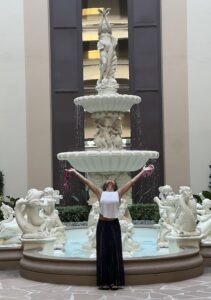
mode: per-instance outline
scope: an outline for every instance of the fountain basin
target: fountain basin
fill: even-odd
[[[129,111],[132,106],[141,102],[141,98],[138,96],[124,94],[126,95],[115,93],[111,93],[113,94],[109,94],[82,96],[74,99],[74,104],[83,106],[84,110],[90,113],[99,112],[109,112],[109,111],[113,112],[117,111],[118,112],[124,112]]]
[[[57,154],[57,158],[60,160],[66,160],[76,169],[82,172],[99,172],[103,173],[108,172],[127,172],[136,171],[142,168],[146,163],[150,159],[156,159],[159,157],[159,153],[155,151],[150,151],[128,150],[119,150],[105,151],[107,150],[95,151],[87,151],[65,152]]]
[[[166,282],[172,282],[192,278],[201,275],[203,271],[203,260],[198,249],[192,248],[187,248],[183,252],[175,254],[151,257],[129,258],[124,260],[125,275],[126,285],[135,285]],[[95,259],[83,259],[46,256],[34,250],[24,251],[20,263],[20,273],[22,277],[32,280],[43,282],[82,285],[96,285],[96,263]]]
[[[77,247],[71,252],[65,254],[73,256],[60,256],[44,255],[39,249],[24,251],[20,263],[20,273],[24,278],[31,279],[36,281],[56,283],[82,285],[96,285],[96,258],[78,257],[72,255],[81,255],[77,249],[81,249],[81,242],[85,236],[85,229],[80,231],[84,234],[78,233],[78,229],[69,230],[69,235],[72,239],[74,245],[69,247]],[[169,254],[166,249],[164,250],[158,250],[157,255],[149,255],[151,250],[145,251],[143,256],[129,258],[125,258],[124,262],[126,285],[137,285],[150,283],[171,282],[196,277],[203,273],[203,260],[197,248],[190,248],[180,249],[180,251]],[[141,231],[137,231],[135,234],[135,239],[138,238],[141,243],[141,248],[156,248],[156,241],[155,237],[158,231],[155,228],[149,227],[151,228],[140,228]]]
[[[23,250],[21,245],[4,245],[6,246],[1,245],[0,250],[0,270],[15,269],[19,269],[20,265],[20,260],[22,256],[22,252]]]

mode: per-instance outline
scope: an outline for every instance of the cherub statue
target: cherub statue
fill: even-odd
[[[13,208],[8,205],[6,205],[3,203],[2,202],[1,208],[0,208],[2,212],[3,216],[3,221],[0,222],[1,225],[5,223],[9,223],[9,222],[13,221],[15,214],[15,213],[13,209]]]
[[[0,245],[7,245],[16,244],[20,245],[22,243],[21,242],[20,238],[22,233],[18,225],[14,216],[15,216],[15,213],[13,209],[9,206],[2,203],[1,208],[0,208],[3,214],[3,216],[4,220],[0,222]]]
[[[44,189],[44,194],[42,198],[41,199],[44,203],[43,207],[40,211],[39,215],[44,221],[41,226],[41,230],[44,231],[48,231],[50,236],[54,237],[56,238],[54,248],[57,249],[63,249],[66,240],[65,231],[65,227],[62,223],[60,219],[58,214],[58,210],[55,209],[55,204],[56,200],[54,197],[55,192],[53,188],[49,187]]]
[[[211,200],[206,198],[203,198],[201,206],[199,203],[197,206],[197,217],[199,222],[197,225],[197,227],[201,232],[203,236],[202,242],[203,241],[211,241]]]
[[[121,136],[122,132],[122,123],[120,119],[116,119],[113,123],[111,128],[110,131],[111,139],[113,146],[114,149],[121,149],[122,147],[122,140]]]
[[[179,190],[179,195],[176,196],[176,210],[174,227],[173,234],[177,236],[193,236],[200,235],[200,231],[196,228],[197,220],[197,208],[196,201],[193,197],[192,191],[191,191],[190,187],[185,186],[181,186]]]
[[[87,233],[88,241],[86,242],[82,245],[82,249],[87,250],[95,251],[96,245],[96,228],[99,217],[100,208],[99,207],[99,201],[97,201],[92,204],[92,206],[91,211],[90,211],[88,219],[88,226]]]
[[[158,235],[157,243],[159,248],[168,247],[168,239],[167,237],[173,228],[174,220],[175,222],[176,204],[175,195],[170,185],[166,185],[164,186],[159,187],[159,193],[160,191],[159,197],[154,197],[154,202],[158,204],[160,217],[159,222],[160,227]]]
[[[98,119],[96,122],[97,129],[97,133],[94,136],[94,140],[96,145],[98,149],[107,149],[111,148],[111,142],[110,133],[111,122],[110,118],[108,118],[104,117],[103,119]]]
[[[119,207],[119,221],[121,229],[122,239],[122,244],[123,252],[124,254],[124,251],[126,256],[128,252],[128,255],[132,254],[132,253],[140,248],[139,243],[133,240],[134,231],[134,227],[130,213],[128,209],[128,205],[126,200],[125,199],[121,199],[121,203]]]

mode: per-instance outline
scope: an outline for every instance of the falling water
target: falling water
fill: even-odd
[[[75,107],[75,120],[76,124],[75,141],[75,150],[77,151],[84,150],[84,113],[83,108],[77,105]]]

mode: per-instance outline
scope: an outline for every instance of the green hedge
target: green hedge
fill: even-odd
[[[211,192],[209,191],[202,191],[200,194],[194,194],[195,195],[193,195],[197,202],[201,204],[202,204],[202,200],[203,198],[204,197],[204,198],[207,198],[211,200]],[[200,195],[204,196],[202,197],[199,195],[202,194]]]
[[[153,220],[157,223],[158,222],[160,218],[159,214],[159,210],[157,204],[153,203],[148,203],[146,204],[132,204],[129,208],[130,213],[133,220]]]
[[[80,206],[67,206],[63,207],[59,206],[56,208],[58,209],[60,218],[62,222],[74,222],[87,221],[88,219],[89,212],[91,208],[92,207]],[[156,204],[152,203],[147,203],[149,204],[134,204],[129,206],[129,210],[132,218],[134,220],[153,220],[158,223],[159,217],[159,212],[158,207]]]
[[[3,195],[4,181],[4,176],[1,170],[0,173],[0,195]]]
[[[59,211],[59,215],[62,222],[79,222],[86,221],[88,220],[88,216],[91,208],[90,206],[58,206],[55,208]],[[159,214],[158,207],[156,204],[152,203],[147,203],[149,204],[134,204],[129,206],[129,210],[132,218],[134,220],[153,220],[157,223],[159,219]],[[2,219],[2,215],[0,210],[0,220]],[[11,206],[14,207],[14,203],[12,201]]]
[[[90,207],[84,206],[65,206],[63,207],[59,206],[55,208],[59,211],[59,216],[62,222],[78,222],[87,221],[90,209]]]

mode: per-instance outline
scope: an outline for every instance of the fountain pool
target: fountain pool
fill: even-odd
[[[159,229],[155,226],[147,227],[135,227],[133,239],[140,244],[140,249],[134,252],[133,253],[133,257],[155,256],[160,255],[169,255],[169,248],[157,248],[157,243],[156,245],[158,231]],[[59,250],[55,250],[54,255],[61,257],[82,258],[90,258],[90,252],[82,249],[82,245],[87,239],[87,234],[86,236],[87,228],[74,228],[66,231],[67,240],[64,251]],[[181,248],[181,252],[183,251]]]

